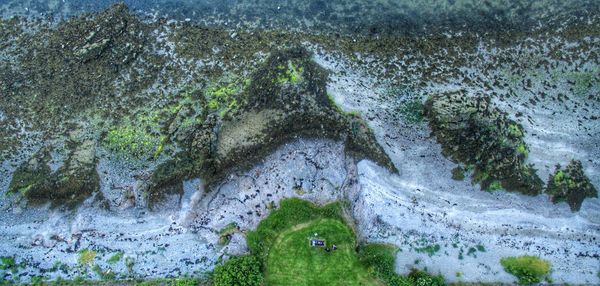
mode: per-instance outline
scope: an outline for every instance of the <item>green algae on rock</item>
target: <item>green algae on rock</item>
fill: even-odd
[[[84,140],[80,142],[69,141],[70,151],[67,159],[59,169],[53,172],[49,166],[50,155],[49,150],[45,148],[41,150],[29,160],[21,165],[14,173],[9,188],[8,194],[18,194],[24,198],[31,204],[40,204],[50,202],[52,207],[63,205],[70,207],[74,207],[81,202],[94,194],[99,198],[103,196],[99,191],[100,180],[96,168],[96,145],[94,140]]]
[[[555,203],[566,201],[569,205],[572,211],[578,211],[581,207],[583,200],[590,197],[598,197],[598,192],[584,173],[581,162],[577,160],[572,160],[566,168],[562,169],[560,165],[557,165],[554,173],[550,175],[547,186],[546,192],[552,197],[552,201]]]
[[[523,139],[523,131],[521,126],[508,118],[506,114],[491,105],[488,98],[482,97],[470,97],[462,92],[453,92],[430,97],[425,104],[424,112],[428,119],[433,134],[443,148],[443,154],[456,162],[474,166],[473,183],[480,183],[482,190],[492,190],[502,188],[509,191],[516,191],[529,195],[536,195],[542,192],[543,183],[539,178],[531,165],[526,165],[527,147]]]
[[[180,185],[183,179],[199,176],[209,185],[223,179],[227,172],[247,169],[282,144],[299,137],[328,138],[345,141],[347,153],[358,160],[366,158],[375,161],[393,172],[397,170],[383,149],[377,142],[372,131],[359,115],[342,113],[329,99],[326,92],[327,72],[313,61],[309,52],[305,48],[297,47],[281,51],[275,51],[257,70],[246,83],[246,87],[235,100],[236,108],[227,108],[228,116],[224,117],[219,114],[223,109],[207,107],[210,113],[203,124],[196,129],[192,139],[182,145],[187,146],[187,150],[179,154],[176,160],[170,160],[158,166],[152,178],[149,189],[151,197],[160,197],[163,192],[169,193],[174,189],[181,191],[180,187],[173,188],[173,184]],[[225,90],[209,88],[209,92],[223,93],[222,97],[233,100],[226,90],[235,89],[227,85]]]

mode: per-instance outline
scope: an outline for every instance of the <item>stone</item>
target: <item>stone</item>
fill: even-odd
[[[515,191],[529,195],[536,195],[542,192],[543,183],[532,166],[525,163],[528,153],[528,149],[523,137],[523,129],[519,124],[508,118],[506,114],[491,105],[489,98],[481,96],[470,97],[461,91],[431,96],[426,102],[424,108],[424,114],[429,120],[429,125],[433,134],[442,146],[444,155],[455,162],[474,167],[473,183],[480,183],[482,191],[502,188],[508,191]]]
[[[550,195],[554,203],[563,202],[567,202],[572,211],[579,211],[585,198],[598,197],[598,193],[596,189],[585,174],[581,162],[577,160],[572,160],[567,167],[563,169],[560,165],[556,165],[555,172],[549,176],[546,193]]]

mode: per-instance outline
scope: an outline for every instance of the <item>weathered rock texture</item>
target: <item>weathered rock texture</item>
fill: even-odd
[[[68,157],[63,166],[53,173],[48,164],[50,159],[49,150],[45,149],[41,150],[32,158],[17,169],[14,174],[9,187],[9,194],[19,195],[23,198],[26,198],[28,203],[37,204],[50,202],[52,207],[63,205],[73,207],[95,193],[100,199],[99,184],[99,177],[96,169],[95,142],[92,140],[85,140],[81,142],[68,142],[71,148]]]
[[[461,92],[453,92],[430,97],[425,104],[425,114],[429,119],[429,124],[435,137],[442,146],[444,155],[458,163],[474,168],[473,183],[480,183],[482,189],[494,189],[503,188],[509,191],[517,191],[529,195],[537,195],[542,191],[543,183],[536,174],[532,166],[524,164],[529,151],[523,139],[523,130],[520,125],[510,119],[498,109],[492,106],[486,97],[470,97]]]
[[[196,131],[189,142],[188,149],[177,157],[158,167],[154,173],[149,189],[151,197],[160,197],[162,192],[172,192],[173,184],[180,185],[182,179],[200,175],[210,184],[215,182],[231,171],[248,169],[277,147],[298,137],[321,138],[328,138],[345,141],[347,153],[358,159],[366,158],[374,161],[394,172],[398,171],[376,140],[372,132],[363,120],[357,115],[344,113],[329,98],[326,92],[327,72],[311,60],[310,54],[304,48],[293,48],[287,50],[274,52],[252,76],[247,86],[241,95],[239,108],[230,110],[228,115],[221,118],[215,114],[209,114],[204,123]]]

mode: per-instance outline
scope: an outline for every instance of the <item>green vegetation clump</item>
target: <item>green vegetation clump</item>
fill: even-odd
[[[403,286],[413,286],[412,281],[408,278],[400,275],[395,272],[395,256],[398,249],[394,246],[382,244],[367,244],[359,247],[358,251],[358,255],[360,263],[365,266],[370,273],[388,285]]]
[[[123,257],[124,253],[122,252],[118,252],[114,254],[107,260],[108,265],[109,264],[115,264],[119,262]]]
[[[452,179],[455,180],[460,181],[464,180],[465,176],[464,172],[466,171],[461,167],[459,166],[454,168],[453,168],[451,172],[452,174]]]
[[[279,84],[283,84],[287,83],[296,84],[302,79],[302,75],[305,69],[300,65],[296,65],[289,59],[286,66],[282,64],[277,66],[277,73],[278,71],[277,81]]]
[[[238,231],[238,227],[236,223],[234,222],[227,225],[219,231],[219,244],[222,245],[227,245],[230,241],[233,234]]]
[[[518,257],[506,257],[501,259],[500,262],[505,271],[517,277],[519,284],[528,284],[539,283],[548,276],[552,265],[547,261],[534,256],[520,256]]]
[[[496,191],[503,190],[503,189],[502,185],[500,181],[499,181],[496,180],[491,182],[486,190],[487,191],[491,192]]]
[[[597,197],[598,193],[594,186],[591,183],[588,177],[584,173],[581,162],[573,159],[568,166],[563,170],[560,165],[557,165],[554,173],[549,178],[546,191],[552,198],[552,202],[556,203],[566,201],[569,205],[572,211],[578,211],[580,208],[584,199],[590,197]]]
[[[160,136],[154,135],[145,130],[130,124],[124,123],[109,131],[104,140],[106,146],[111,150],[122,154],[127,157],[131,156],[134,158],[150,157],[158,152],[161,145],[161,140]]]
[[[416,269],[414,269],[409,273],[408,277],[411,281],[413,286],[445,286],[446,284],[443,277],[440,275],[432,275],[424,271]]]
[[[92,265],[96,257],[97,253],[96,251],[88,249],[84,249],[79,251],[78,263],[81,265]]]
[[[439,244],[435,244],[433,245],[427,245],[422,247],[416,248],[415,247],[415,251],[421,253],[425,253],[429,255],[430,257],[434,255],[435,253],[439,252],[441,248]]]
[[[472,179],[473,184],[479,183],[482,190],[503,190],[520,192],[527,195],[537,195],[543,191],[543,183],[532,166],[527,164],[528,149],[524,139],[523,128],[516,122],[510,119],[507,114],[493,106],[489,98],[484,96],[471,97],[464,92],[451,92],[430,97],[425,103],[424,114],[428,118],[432,133],[443,148],[443,154],[455,162],[474,167]]]
[[[11,273],[15,274],[18,270],[19,265],[16,262],[14,258],[15,257],[10,257],[6,256],[4,257],[0,257],[0,270],[7,270],[11,271]]]
[[[208,110],[211,112],[217,113],[220,117],[224,117],[229,112],[236,112],[239,106],[239,99],[243,86],[237,80],[229,79],[219,82],[213,83],[206,88],[204,92],[206,98]]]
[[[419,100],[414,100],[402,103],[398,110],[401,116],[409,123],[413,124],[422,123],[424,114],[423,111],[423,103]]]
[[[255,286],[262,285],[263,277],[261,272],[260,263],[254,256],[243,256],[239,257],[233,257],[225,263],[216,267],[213,274],[213,286],[229,286],[234,285]]]

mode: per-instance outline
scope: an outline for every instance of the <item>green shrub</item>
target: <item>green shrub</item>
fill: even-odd
[[[416,269],[413,269],[408,276],[408,277],[412,282],[414,286],[445,286],[446,284],[443,277],[440,275],[434,276],[424,271]]]
[[[213,278],[213,286],[227,286],[242,285],[246,286],[261,285],[263,280],[260,261],[255,256],[242,256],[238,257],[234,257],[227,261],[225,264],[217,266],[214,271]]]
[[[546,261],[534,256],[521,256],[517,257],[506,257],[501,259],[500,262],[505,271],[517,277],[519,284],[528,284],[539,283],[549,274],[551,266],[550,262]]]

